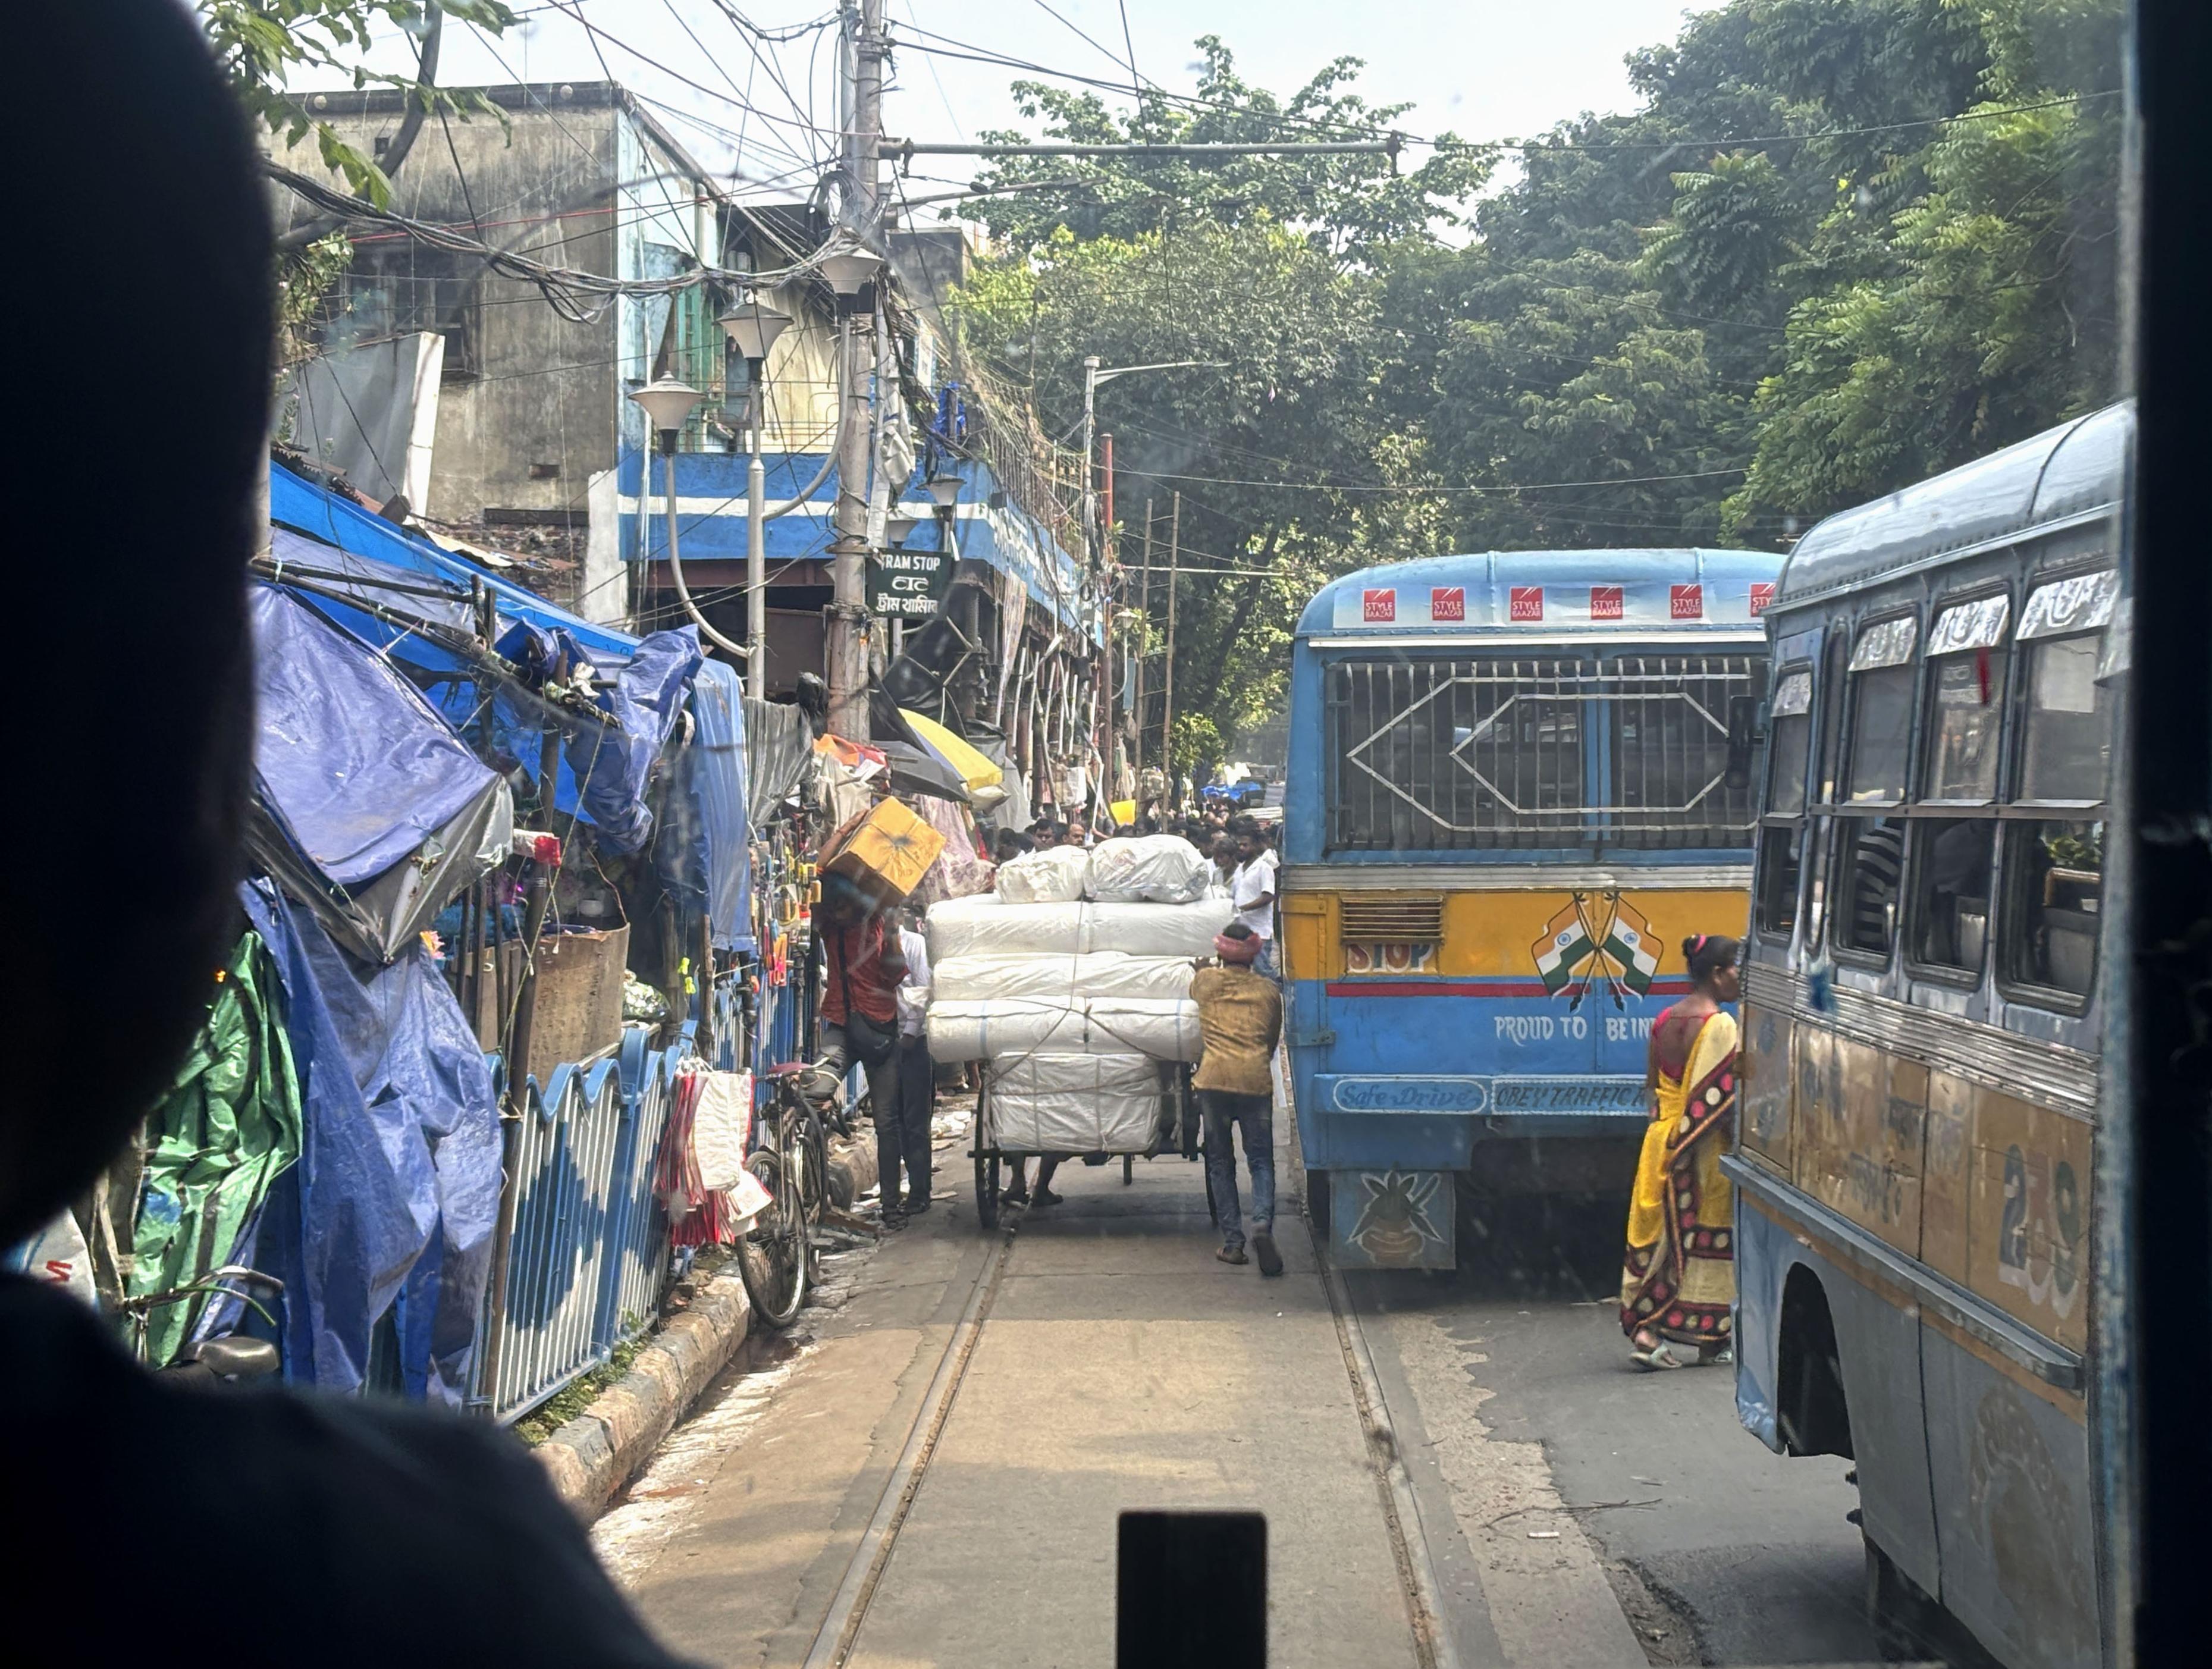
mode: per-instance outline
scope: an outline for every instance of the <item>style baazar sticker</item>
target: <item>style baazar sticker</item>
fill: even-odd
[[[1515,586],[1509,588],[1509,619],[1513,622],[1541,622],[1544,617],[1544,590],[1540,586]]]
[[[1369,588],[1363,591],[1363,621],[1366,623],[1394,623],[1395,619],[1395,588]]]
[[[1589,593],[1589,617],[1593,620],[1622,620],[1625,616],[1625,587],[1617,586],[1592,586]]]
[[[1671,585],[1669,588],[1670,618],[1675,620],[1696,620],[1703,617],[1702,585],[1698,583]]]
[[[1464,589],[1461,586],[1440,587],[1431,588],[1431,618],[1434,622],[1463,622],[1466,618]]]

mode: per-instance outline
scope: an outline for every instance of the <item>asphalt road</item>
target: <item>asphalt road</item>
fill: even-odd
[[[1539,1446],[1560,1501],[1597,1549],[1650,1660],[1663,1663],[1823,1664],[1875,1660],[1863,1609],[1863,1558],[1857,1529],[1845,1518],[1857,1500],[1841,1460],[1777,1458],[1738,1425],[1729,1372],[1718,1367],[1650,1375],[1632,1367],[1613,1308],[1620,1229],[1610,1210],[1571,1211],[1521,1223],[1485,1245],[1462,1225],[1465,1265],[1449,1278],[1367,1275],[1350,1283],[1387,1381],[1394,1375],[1429,1424],[1431,1411],[1474,1405],[1488,1444]],[[1467,1534],[1528,1533],[1551,1522],[1541,1514],[1468,1526]]]

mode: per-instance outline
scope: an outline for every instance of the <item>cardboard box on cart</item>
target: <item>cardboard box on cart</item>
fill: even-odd
[[[869,894],[880,906],[900,903],[917,887],[944,850],[945,836],[898,800],[889,797],[840,828],[832,836],[821,865],[822,871],[842,876]]]

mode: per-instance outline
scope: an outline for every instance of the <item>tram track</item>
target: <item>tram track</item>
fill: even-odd
[[[805,1669],[841,1669],[848,1662],[955,1405],[1012,1259],[1019,1222],[1001,1229],[976,1276],[868,1524],[848,1560],[842,1577],[804,1660]],[[1459,1669],[1423,1518],[1356,1306],[1342,1276],[1326,1263],[1324,1238],[1301,1209],[1330,1309],[1340,1355],[1377,1492],[1377,1500],[1404,1602],[1415,1661],[1421,1669]]]

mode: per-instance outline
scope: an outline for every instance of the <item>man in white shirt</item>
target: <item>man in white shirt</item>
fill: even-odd
[[[1277,879],[1275,858],[1255,820],[1247,816],[1232,819],[1227,831],[1237,840],[1239,864],[1231,880],[1231,899],[1236,910],[1235,920],[1243,923],[1262,944],[1254,970],[1273,980],[1280,980],[1274,929]]]
[[[896,1061],[897,1156],[880,1180],[881,1198],[888,1202],[900,1198],[896,1167],[902,1160],[906,1180],[902,1216],[908,1218],[926,1213],[931,1207],[931,1124],[934,1104],[934,1067],[927,1042],[926,1020],[932,977],[927,941],[917,913],[902,912],[898,938],[906,965],[906,975],[895,992],[898,1019],[898,1038]],[[893,1144],[884,1142],[878,1150],[887,1154]]]

